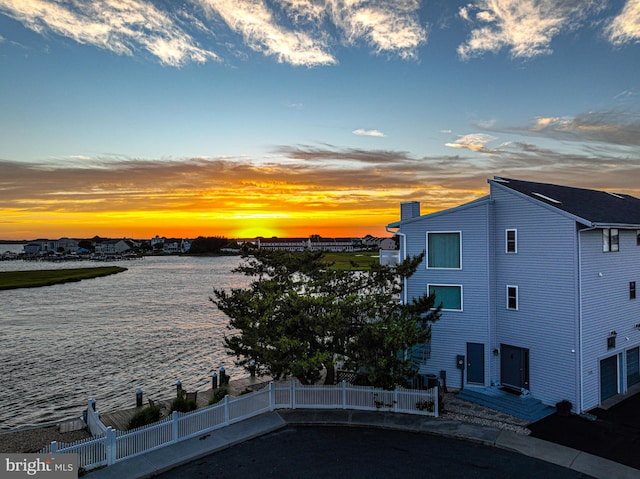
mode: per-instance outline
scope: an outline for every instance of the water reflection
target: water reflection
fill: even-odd
[[[5,387],[0,399],[0,428],[7,429],[80,415],[89,397],[95,398],[101,411],[135,406],[135,389],[139,387],[151,398],[171,397],[176,380],[181,380],[186,389],[210,388],[211,372],[223,365],[231,376],[245,374],[223,350],[223,336],[227,331],[228,320],[209,300],[214,288],[242,287],[248,284],[248,278],[230,271],[239,264],[239,257],[205,258],[173,257],[152,257],[115,264],[128,268],[126,272],[111,276],[41,288],[0,291],[0,373]],[[79,267],[78,263],[35,263],[19,261],[0,262],[0,270],[7,270]],[[82,262],[82,267],[94,265]]]

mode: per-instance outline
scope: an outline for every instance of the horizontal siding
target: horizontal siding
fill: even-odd
[[[620,247],[618,252],[602,252],[602,230],[592,230],[581,233],[581,268],[583,328],[583,348],[585,352],[583,360],[584,398],[585,410],[597,406],[600,402],[600,381],[599,360],[621,353],[634,347],[640,346],[640,331],[634,327],[640,320],[640,296],[634,300],[629,300],[629,282],[634,281],[640,288],[640,248],[636,243],[636,230],[628,231],[620,230]],[[611,331],[617,331],[616,349],[607,349],[606,339]]]
[[[430,373],[437,374],[442,370],[447,371],[447,380],[449,385],[459,387],[462,379],[460,372],[456,367],[456,355],[466,355],[466,342],[485,343],[485,378],[490,379],[489,358],[489,299],[488,246],[487,235],[490,206],[486,203],[469,208],[457,210],[431,217],[427,216],[421,220],[402,227],[401,232],[407,235],[407,252],[411,257],[426,251],[426,231],[461,231],[462,239],[462,268],[458,270],[441,270],[427,269],[425,259],[411,279],[408,291],[409,297],[425,294],[428,284],[463,284],[463,312],[444,311],[439,321],[434,324],[432,329],[431,356],[427,364]]]
[[[494,295],[496,322],[496,347],[503,344],[529,349],[530,359],[530,390],[533,396],[551,405],[566,398],[575,404],[578,399],[577,375],[578,371],[577,314],[578,301],[576,280],[577,268],[576,222],[528,198],[523,198],[509,190],[492,188],[492,197],[495,201],[495,261],[496,269]],[[505,254],[505,229],[517,229],[517,254]],[[507,285],[518,286],[518,311],[506,310]]]

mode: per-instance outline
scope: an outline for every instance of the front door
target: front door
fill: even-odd
[[[467,383],[484,384],[484,344],[478,343],[467,343]]]
[[[600,361],[600,378],[601,400],[602,401],[611,397],[618,393],[618,356],[615,355]]]
[[[503,386],[517,390],[524,389],[529,389],[529,350],[527,349],[503,344],[501,346],[501,382]]]

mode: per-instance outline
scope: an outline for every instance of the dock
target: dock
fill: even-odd
[[[152,399],[156,405],[160,408],[162,414],[161,419],[170,415],[171,407],[171,403],[176,396],[164,399],[149,398],[143,397],[143,406],[109,412],[100,411],[100,419],[105,425],[117,430],[127,431],[129,422],[134,415],[149,405],[148,399]],[[231,379],[226,386],[230,396],[238,396],[245,393],[255,391],[267,387],[272,378],[268,376],[254,377],[249,376],[237,379]],[[214,389],[210,389],[197,391],[197,408],[207,407],[213,395]]]

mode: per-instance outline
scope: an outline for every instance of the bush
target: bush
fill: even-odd
[[[194,411],[197,407],[196,401],[189,401],[182,397],[178,397],[172,401],[171,406],[171,412],[175,411],[184,412]]]
[[[213,393],[212,397],[209,402],[209,405],[217,404],[219,402],[228,394],[228,388],[224,387],[223,387],[216,389]]]
[[[153,423],[159,420],[161,415],[161,410],[157,407],[148,406],[143,409],[135,414],[130,420],[128,424],[128,429],[133,429]]]

